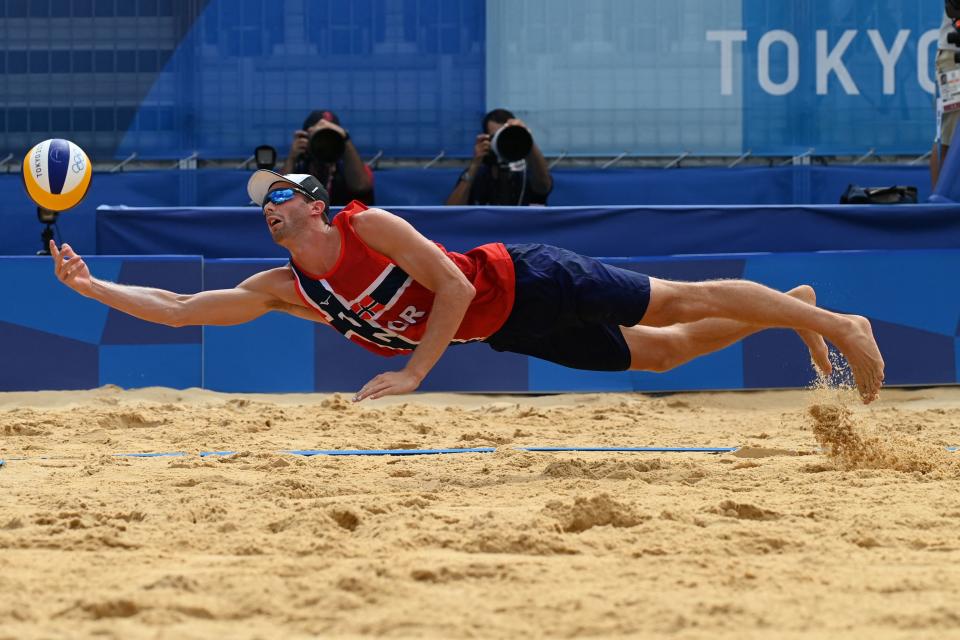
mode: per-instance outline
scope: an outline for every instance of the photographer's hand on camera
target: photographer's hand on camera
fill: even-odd
[[[471,162],[461,175],[454,189],[446,201],[446,205],[465,205],[469,203],[470,192],[473,181],[484,162],[492,155],[491,146],[491,136],[482,132],[476,136]]]
[[[288,156],[288,160],[292,163],[296,161],[307,153],[309,141],[309,135],[307,131],[301,130],[296,130],[294,132]]]
[[[321,119],[307,130],[308,138],[313,136],[313,134],[322,129],[328,129],[336,132],[347,141],[349,141],[349,135],[344,128],[334,123],[327,120]]]
[[[474,169],[479,168],[479,166],[491,152],[491,136],[487,134],[482,133],[477,135],[474,148],[474,153],[471,165]]]
[[[339,166],[348,187],[351,191],[361,193],[373,190],[373,183],[372,178],[350,137],[349,132],[339,125],[324,119],[321,119],[307,131],[311,138],[316,132],[324,129],[336,132],[344,139],[344,150]]]

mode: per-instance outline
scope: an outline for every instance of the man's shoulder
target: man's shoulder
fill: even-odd
[[[245,280],[238,287],[275,295],[293,283],[294,276],[289,264],[256,273]]]
[[[347,221],[354,232],[364,243],[373,244],[394,232],[398,223],[399,217],[386,210],[377,208],[367,208],[362,211],[352,214]]]
[[[365,207],[361,210],[356,210],[349,212],[350,223],[356,226],[357,224],[364,225],[377,224],[385,219],[398,217],[396,215],[384,209],[373,207]]]

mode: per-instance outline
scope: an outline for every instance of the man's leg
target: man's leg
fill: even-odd
[[[666,371],[686,363],[700,356],[717,351],[766,328],[726,319],[707,319],[690,323],[673,325],[668,327],[650,327],[638,326],[621,328],[631,352],[631,370]],[[807,346],[813,362],[822,372],[829,374],[831,370],[828,349],[821,335],[808,331],[797,331],[801,338]],[[814,291],[809,285],[801,285],[785,293],[814,306],[817,298]]]
[[[695,283],[677,282],[650,278],[651,290],[649,306],[640,324],[650,327],[665,327],[711,319],[727,319],[742,323],[739,332],[753,332],[747,327],[764,328],[780,327],[806,332],[805,342],[810,336],[810,332],[821,335],[835,345],[848,360],[862,399],[866,404],[876,398],[883,381],[884,364],[867,319],[860,316],[834,313],[809,304],[796,297],[773,290],[757,283],[743,280],[724,280]],[[715,325],[730,330],[730,338],[739,333],[735,325]]]

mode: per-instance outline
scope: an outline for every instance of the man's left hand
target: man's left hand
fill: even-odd
[[[530,133],[530,129],[520,118],[513,118],[508,120],[505,124],[508,125],[513,125],[522,127],[526,129]],[[532,136],[532,131],[531,134]]]
[[[382,373],[376,376],[361,388],[353,398],[355,403],[367,399],[375,399],[389,395],[393,395],[409,393],[417,389],[422,379],[414,373],[405,370]]]
[[[308,134],[312,137],[313,134],[322,129],[329,129],[338,133],[341,137],[346,138],[346,131],[340,126],[327,120],[321,119],[308,129]]]

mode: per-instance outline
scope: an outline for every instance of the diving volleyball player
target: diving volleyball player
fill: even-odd
[[[776,327],[794,329],[805,343],[815,364],[825,373],[831,370],[825,338],[846,356],[864,404],[877,399],[884,377],[884,363],[867,318],[818,309],[812,288],[802,285],[785,294],[747,280],[723,280],[692,283],[669,281],[614,267],[560,248],[537,244],[514,245],[486,244],[462,254],[451,252],[425,238],[403,219],[384,210],[351,202],[330,222],[326,189],[312,176],[259,170],[251,176],[247,188],[252,201],[261,203],[265,222],[274,241],[290,251],[290,264],[255,274],[231,289],[179,294],[159,289],[122,285],[94,278],[82,258],[68,245],[50,247],[58,279],[81,294],[144,320],[172,326],[241,324],[275,310],[329,325],[354,342],[380,355],[412,354],[403,369],[378,374],[356,393],[355,400],[413,392],[451,344],[483,340],[495,350],[526,354],[578,369],[666,371],[764,329]]]

